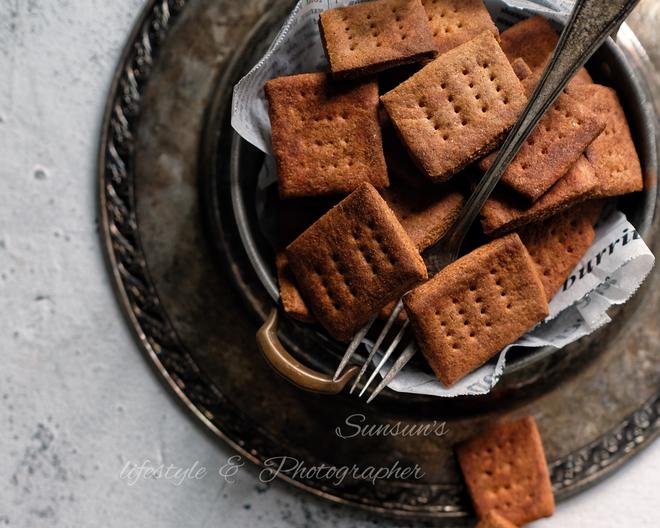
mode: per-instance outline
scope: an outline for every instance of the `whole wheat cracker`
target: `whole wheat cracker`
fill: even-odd
[[[279,251],[276,255],[276,265],[280,295],[280,299],[284,310],[291,317],[302,322],[313,322],[315,319],[302,298],[296,285],[295,280],[288,265],[288,260],[285,251]]]
[[[566,173],[582,154],[587,146],[591,144],[605,128],[605,122],[603,118],[584,106],[569,94],[562,93],[539,122],[501,177],[501,181],[531,202],[536,201],[557,181]],[[492,165],[497,154],[493,153],[479,162],[479,167],[485,171]],[[528,87],[529,81],[538,77],[533,75],[523,80],[523,86]],[[533,90],[527,89],[528,94]]]
[[[499,38],[499,32],[482,0],[421,0],[428,17],[428,21],[439,53],[443,53],[474,38],[485,31],[492,33],[495,37]]]
[[[436,53],[436,45],[433,39],[425,11],[419,0],[376,0],[346,7],[336,8],[320,13],[319,24],[322,41],[333,77],[339,80],[361,77],[397,66],[432,58]]]
[[[428,281],[415,289],[404,297],[404,305],[419,347],[438,378],[448,387],[486,362],[508,344],[512,343],[547,315],[548,307],[544,290],[533,263],[518,235],[514,233],[480,247],[449,265]]]
[[[345,342],[385,305],[427,277],[426,268],[419,253],[388,206],[372,185],[364,183],[311,226],[287,247],[287,257],[302,296],[310,310],[332,337]]]
[[[524,90],[492,34],[485,32],[471,40],[441,55],[396,88],[380,97],[393,124],[418,167],[433,181],[438,183],[446,180],[467,165],[497,147],[526,104]]]
[[[595,113],[603,118],[606,124],[604,131],[589,146],[586,150],[586,157],[594,167],[599,184],[594,194],[595,197],[610,197],[643,190],[644,184],[642,172],[639,159],[624,112],[616,93],[613,89],[601,85],[592,84],[571,87],[568,92]]]
[[[599,206],[590,202],[572,208],[538,223],[526,226],[519,231],[519,236],[527,249],[535,265],[544,287],[548,302],[552,299],[594,240],[595,232],[593,228],[594,208]]]
[[[361,182],[369,182],[378,188],[387,187],[388,180],[378,119],[378,89],[376,81],[335,84],[323,73],[318,72],[277,78],[266,82],[265,87],[272,130],[272,145],[277,164],[280,197],[286,198],[348,193],[355,189]]]
[[[540,518],[551,516],[554,512],[554,498],[541,437],[533,417],[526,417],[515,421],[506,423],[496,423],[475,437],[458,446],[456,450],[460,466],[478,517],[483,518],[491,511],[495,511],[513,523],[521,525]]]
[[[510,62],[517,77],[522,81],[529,77],[533,74],[532,71],[525,61],[519,57]]]
[[[496,189],[484,205],[481,211],[481,223],[485,233],[491,236],[499,236],[531,223],[540,221],[564,210],[577,203],[585,201],[593,197],[598,181],[592,166],[583,155],[578,160],[563,177],[558,180],[543,196],[530,206],[521,199],[502,189]]]
[[[456,189],[451,187],[435,188],[420,190],[408,187],[397,182],[380,192],[412,241],[420,252],[431,246],[443,236],[455,221],[465,201],[463,194]]]
[[[550,59],[559,39],[557,33],[549,22],[541,16],[533,16],[515,24],[500,34],[501,47],[511,62],[518,58],[522,58],[532,71],[537,73],[543,70]],[[591,83],[592,79],[585,68],[581,68],[573,78],[570,84]]]
[[[494,510],[491,510],[477,523],[476,528],[517,528],[515,524],[514,524]]]

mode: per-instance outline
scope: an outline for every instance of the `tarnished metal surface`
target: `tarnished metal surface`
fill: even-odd
[[[209,428],[257,463],[270,457],[288,455],[307,463],[368,466],[420,465],[426,475],[420,481],[346,481],[340,486],[300,476],[295,483],[321,496],[391,514],[466,519],[471,509],[453,457],[452,444],[474,433],[484,422],[500,416],[536,415],[552,469],[553,486],[559,499],[578,491],[607,474],[653,438],[659,432],[660,342],[656,311],[660,301],[660,273],[656,267],[645,286],[616,318],[627,323],[610,325],[582,347],[579,354],[566,349],[549,360],[562,368],[544,370],[543,379],[518,390],[514,381],[492,398],[452,401],[385,398],[368,407],[346,396],[330,397],[304,393],[275,376],[258,353],[254,337],[259,321],[245,306],[245,295],[253,307],[270,303],[241,249],[230,211],[216,210],[222,238],[203,223],[203,207],[209,205],[208,186],[198,178],[208,167],[199,164],[211,154],[202,150],[202,137],[209,112],[226,125],[227,114],[218,113],[230,96],[216,98],[216,87],[236,47],[266,10],[285,10],[287,5],[259,0],[184,0],[153,2],[145,12],[120,65],[106,115],[99,168],[102,232],[118,294],[139,342],[180,398]],[[430,420],[446,421],[448,433],[441,437],[388,437],[341,439],[334,432],[353,413],[363,413],[370,424],[425,423]],[[215,159],[222,167],[229,148],[222,143]],[[211,248],[224,251],[224,261],[232,273],[221,267]],[[220,172],[216,189],[222,196],[225,175]],[[658,252],[655,225],[650,245]]]

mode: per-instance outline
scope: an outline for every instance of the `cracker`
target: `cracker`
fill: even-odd
[[[319,24],[321,37],[333,77],[342,80],[360,77],[401,65],[416,62],[434,57],[436,53],[436,45],[433,39],[425,11],[419,0],[378,0],[325,11],[320,14]]]
[[[474,438],[460,445],[457,449],[458,460],[470,493],[477,514],[481,519],[493,510],[514,524],[521,525],[540,518],[551,516],[554,512],[554,499],[545,455],[540,435],[533,417],[526,417],[513,422],[495,424]]]
[[[277,78],[266,82],[265,89],[269,104],[269,112],[272,129],[272,145],[277,164],[280,196],[284,198],[323,195],[352,192],[361,182],[369,182],[378,188],[387,187],[388,180],[378,119],[378,89],[376,81],[336,85],[322,73],[311,73]]]
[[[602,134],[590,144],[586,151],[587,158],[594,167],[599,184],[594,197],[610,197],[643,190],[644,184],[640,163],[624,112],[615,91],[607,87],[593,84],[589,85],[571,87],[569,93],[574,97],[582,102],[594,112],[605,120],[606,126]]]
[[[542,222],[529,225],[519,231],[519,235],[534,262],[544,287],[546,298],[550,301],[559,290],[566,279],[575,267],[594,240],[595,234],[593,227],[594,207],[588,204],[575,207],[558,215],[549,218]]]
[[[437,242],[447,231],[455,221],[465,201],[463,194],[453,188],[442,188],[420,191],[398,183],[382,191],[383,197],[396,216],[410,238],[420,252]]]
[[[428,15],[428,21],[439,53],[443,53],[455,47],[468,41],[486,31],[490,32],[498,39],[499,33],[482,0],[421,0]]]
[[[523,81],[532,75],[532,71],[527,64],[523,59],[519,57],[512,61],[511,64],[514,71],[519,80]]]
[[[281,251],[276,254],[276,264],[279,288],[280,292],[280,297],[284,311],[290,316],[295,319],[304,322],[312,322],[315,320],[301,296],[295,282],[288,264],[288,260],[285,252]]]
[[[444,268],[439,273],[404,297],[404,305],[418,344],[435,374],[445,385],[450,386],[489,360],[505,346],[512,343],[547,315],[548,308],[544,290],[531,259],[517,234],[512,234],[480,247]]]
[[[491,510],[480,520],[476,526],[476,528],[517,528],[515,525],[494,510]]]
[[[583,153],[585,149],[604,129],[605,123],[602,118],[585,107],[571,96],[563,93],[557,99],[538,124],[522,146],[518,153],[502,175],[501,181],[531,202],[536,201],[557,181],[564,175]],[[480,162],[479,167],[485,171],[492,165],[497,154],[493,153]]]
[[[498,146],[526,104],[524,90],[492,34],[487,32],[441,55],[399,86],[380,97],[397,131],[418,167],[435,183],[447,180],[462,168]]]
[[[559,39],[558,34],[547,20],[540,16],[533,16],[514,25],[501,33],[500,38],[501,47],[509,60],[513,61],[521,57],[533,72],[538,73],[542,71],[550,59]],[[586,69],[582,67],[573,78],[573,83],[588,83],[592,82],[591,78]]]
[[[332,336],[341,341],[346,341],[387,303],[398,297],[427,276],[423,260],[391,210],[373,186],[365,183],[322,217],[286,248],[289,263],[303,298],[314,315]]]
[[[493,236],[499,236],[531,223],[540,221],[564,210],[579,202],[592,198],[598,182],[592,166],[583,155],[578,160],[560,180],[556,183],[540,198],[530,206],[519,198],[508,193],[502,189],[496,189],[486,202],[481,212],[481,224],[486,234]]]

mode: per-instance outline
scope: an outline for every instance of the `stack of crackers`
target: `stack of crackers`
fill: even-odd
[[[481,0],[376,0],[320,13],[319,27],[330,70],[270,79],[265,86],[272,128],[272,149],[277,162],[281,216],[307,219],[286,223],[277,259],[282,305],[293,318],[320,323],[332,337],[345,342],[377,314],[384,313],[404,293],[405,312],[420,348],[439,380],[449,387],[483,364],[546,317],[548,304],[594,239],[594,226],[605,198],[643,190],[641,167],[622,107],[613,89],[595,84],[584,68],[575,76],[526,141],[481,212],[481,236],[487,240],[430,279],[421,253],[438,241],[454,223],[475,180],[491,166],[497,150],[523,110],[557,42],[557,33],[545,19],[533,16],[499,33]]]

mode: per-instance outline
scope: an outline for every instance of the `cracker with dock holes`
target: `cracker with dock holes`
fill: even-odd
[[[398,182],[381,192],[383,197],[418,250],[422,251],[437,242],[447,231],[456,220],[465,200],[463,194],[454,188],[432,188],[424,190],[419,190],[408,187]]]
[[[517,528],[515,524],[512,523],[507,519],[498,513],[494,509],[485,515],[478,523],[475,528]]]
[[[421,0],[428,15],[428,22],[431,28],[433,36],[438,48],[438,53],[443,53],[474,38],[485,31],[491,32],[497,39],[499,33],[482,0]]]
[[[531,206],[527,204],[523,200],[500,189],[496,189],[484,205],[481,212],[481,223],[485,233],[491,236],[499,236],[531,223],[541,221],[570,207],[575,204],[585,201],[593,197],[598,184],[594,169],[584,156],[581,156],[565,175]]]
[[[359,77],[385,70],[392,67],[432,58],[436,53],[436,45],[433,39],[424,9],[419,0],[377,0],[324,11],[320,15],[319,24],[322,42],[327,56],[333,77],[342,80]]]
[[[595,193],[595,197],[610,197],[643,190],[644,184],[640,163],[625,115],[616,93],[613,89],[604,86],[592,84],[571,87],[568,91],[570,95],[576,98],[598,115],[602,116],[606,124],[604,131],[592,142],[586,150],[586,156],[593,166],[599,183]]]
[[[493,510],[514,524],[522,525],[540,518],[551,516],[554,512],[554,499],[545,455],[540,435],[533,417],[526,417],[512,422],[495,424],[477,436],[460,445],[457,449],[458,460],[477,514],[479,518],[483,518]]]
[[[437,183],[447,180],[462,168],[498,146],[526,104],[526,96],[521,84],[492,34],[485,32],[477,37],[441,55],[396,88],[380,97],[395,128],[418,167],[433,181]]]
[[[325,73],[310,73],[277,78],[267,81],[265,87],[272,130],[272,146],[277,165],[280,197],[285,198],[337,194],[350,192],[363,182],[369,182],[378,188],[387,187],[388,180],[378,119],[378,88],[376,82],[334,84]]]
[[[536,266],[543,285],[548,301],[552,299],[594,240],[595,234],[593,226],[595,211],[600,212],[601,203],[589,202],[586,204],[580,205],[540,222],[524,227],[519,231],[519,235]]]
[[[516,58],[522,58],[533,72],[539,73],[544,69],[552,54],[558,42],[559,38],[551,23],[541,16],[533,16],[512,26],[500,34],[500,40],[501,46],[508,59],[513,62]],[[573,78],[572,84],[593,82],[586,69],[582,67]]]
[[[393,213],[372,185],[364,184],[318,220],[287,247],[287,257],[302,296],[310,310],[331,336],[341,341],[347,341],[374,315],[384,306],[427,277],[426,267],[419,253]]]
[[[312,322],[315,320],[305,303],[300,294],[290,270],[287,257],[285,251],[281,251],[276,254],[276,265],[280,295],[282,306],[285,312],[294,319],[304,322]]]
[[[548,307],[544,290],[532,260],[517,234],[511,234],[480,247],[449,265],[432,278],[404,297],[404,305],[419,347],[438,378],[446,385],[450,386],[489,360],[505,346],[512,343],[547,315]]]
[[[605,128],[604,119],[586,107],[569,94],[562,93],[542,118],[523,144],[521,148],[501,177],[501,181],[531,202],[536,201],[558,180],[566,173],[582,154],[587,146],[591,144]],[[479,162],[479,167],[485,171],[492,165],[497,154],[493,153]],[[522,81],[525,87],[535,83],[535,75]]]

